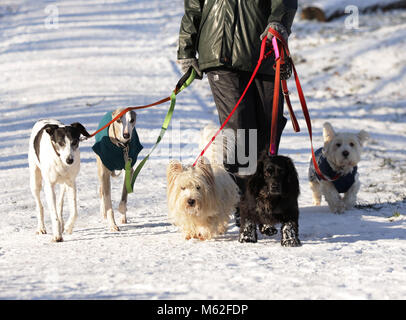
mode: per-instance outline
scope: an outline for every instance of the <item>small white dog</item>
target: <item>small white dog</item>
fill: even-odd
[[[44,180],[44,189],[52,223],[53,237],[53,241],[58,242],[63,241],[62,234],[63,228],[66,233],[71,234],[77,215],[76,192],[76,185],[75,181],[80,169],[80,156],[79,147],[80,135],[89,136],[85,128],[79,123],[74,123],[70,125],[64,125],[59,120],[40,120],[34,125],[30,139],[28,158],[29,158],[30,182],[31,190],[36,202],[38,222],[37,234],[46,234],[46,230],[44,222],[44,210],[40,198],[40,194],[42,187],[42,180]],[[70,210],[70,216],[65,229],[62,216],[64,193],[68,190]],[[56,184],[61,184],[59,201],[57,206],[56,202],[55,187]]]
[[[357,165],[361,158],[362,147],[364,143],[369,137],[368,133],[362,129],[358,134],[349,133],[345,132],[341,133],[336,133],[330,123],[326,122],[323,127],[324,148],[320,148],[315,153],[319,168],[324,177],[332,181],[325,180],[316,173],[312,160],[310,160],[309,176],[310,186],[313,193],[313,204],[319,206],[323,194],[331,211],[335,213],[341,213],[356,206],[357,194],[360,188],[359,175],[357,171]],[[342,198],[340,194],[344,194]]]
[[[226,232],[230,218],[235,211],[240,199],[238,186],[230,175],[225,169],[222,163],[217,162],[219,152],[223,152],[222,145],[215,141],[207,151],[208,158],[201,158],[195,167],[189,166],[184,166],[178,161],[171,161],[167,168],[167,197],[169,212],[169,217],[172,222],[181,229],[187,240],[194,238],[202,240],[207,240]],[[215,131],[213,127],[209,126],[204,129],[200,145],[203,146],[209,141],[205,137],[214,135]]]

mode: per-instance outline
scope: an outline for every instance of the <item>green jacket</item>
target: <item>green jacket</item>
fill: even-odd
[[[287,28],[289,35],[292,23],[297,10],[298,0],[184,0],[185,12],[181,22],[179,37],[178,59],[194,58],[198,52],[199,68],[203,71],[212,68],[224,66],[241,71],[253,72],[258,61],[261,43],[260,36],[270,22],[279,22]],[[274,62],[267,58],[258,72],[264,74],[274,74],[273,66]]]

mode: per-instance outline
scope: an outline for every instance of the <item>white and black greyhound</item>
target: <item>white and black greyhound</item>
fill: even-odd
[[[57,120],[48,119],[38,121],[34,126],[30,137],[28,159],[29,157],[30,182],[31,190],[36,202],[38,222],[37,234],[46,234],[46,230],[44,222],[44,210],[40,198],[40,194],[42,187],[42,180],[44,180],[44,189],[52,223],[53,241],[58,242],[63,242],[62,231],[71,235],[77,215],[76,192],[76,183],[75,181],[80,169],[80,159],[79,144],[81,135],[88,137],[89,135],[83,125],[77,122],[70,125],[65,125]],[[70,216],[65,228],[62,216],[63,206],[63,202],[65,191],[68,191],[69,204],[70,210]],[[58,204],[56,203],[55,184],[61,184]]]

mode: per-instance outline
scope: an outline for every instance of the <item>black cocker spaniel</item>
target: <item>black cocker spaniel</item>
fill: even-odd
[[[298,199],[300,192],[298,177],[297,172],[292,160],[288,157],[282,156],[270,156],[267,152],[263,152],[259,159],[257,169],[254,175],[247,177],[245,194],[242,197],[240,204],[241,224],[239,238],[239,242],[257,242],[257,238],[256,225],[258,225],[260,232],[266,235],[272,235],[278,233],[273,224],[281,223],[281,246],[294,247],[301,245],[298,235],[298,222],[299,214]]]

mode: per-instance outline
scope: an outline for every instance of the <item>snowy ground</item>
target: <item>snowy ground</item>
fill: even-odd
[[[129,224],[121,226],[121,233],[110,233],[99,215],[98,187],[95,160],[89,140],[81,145],[82,167],[78,179],[79,217],[73,234],[64,236],[64,243],[51,243],[51,235],[35,236],[36,218],[34,202],[29,189],[27,154],[30,129],[39,118],[53,117],[67,123],[81,121],[92,132],[103,114],[117,106],[141,105],[168,96],[181,75],[175,62],[177,34],[183,9],[182,0],[94,0],[34,1],[0,1],[0,209],[3,213],[0,222],[0,299],[354,299],[405,299],[406,293],[406,73],[406,12],[398,11],[361,16],[359,30],[344,29],[344,19],[322,24],[296,19],[290,42],[308,101],[313,123],[316,146],[321,145],[321,126],[327,119],[338,129],[356,132],[362,128],[373,137],[366,147],[359,169],[362,183],[358,208],[339,215],[331,214],[325,204],[321,207],[313,207],[307,181],[309,142],[296,94],[293,99],[303,130],[296,135],[289,124],[282,139],[280,152],[293,158],[299,172],[302,192],[300,199],[300,237],[304,246],[297,248],[281,248],[278,238],[261,238],[257,244],[241,244],[237,241],[238,230],[232,223],[226,235],[210,242],[186,241],[168,221],[165,194],[165,168],[171,155],[188,163],[196,157],[199,131],[208,123],[217,123],[217,117],[206,78],[197,82],[179,95],[172,126],[181,129],[181,134],[169,131],[162,144],[141,172],[133,194],[129,198]],[[156,140],[168,105],[138,112],[138,131],[146,153]],[[114,206],[118,204],[121,182],[113,183]],[[56,8],[59,14],[58,24],[48,24]],[[171,150],[168,143],[180,140],[182,148]],[[48,215],[46,215],[46,227],[51,231]]]

